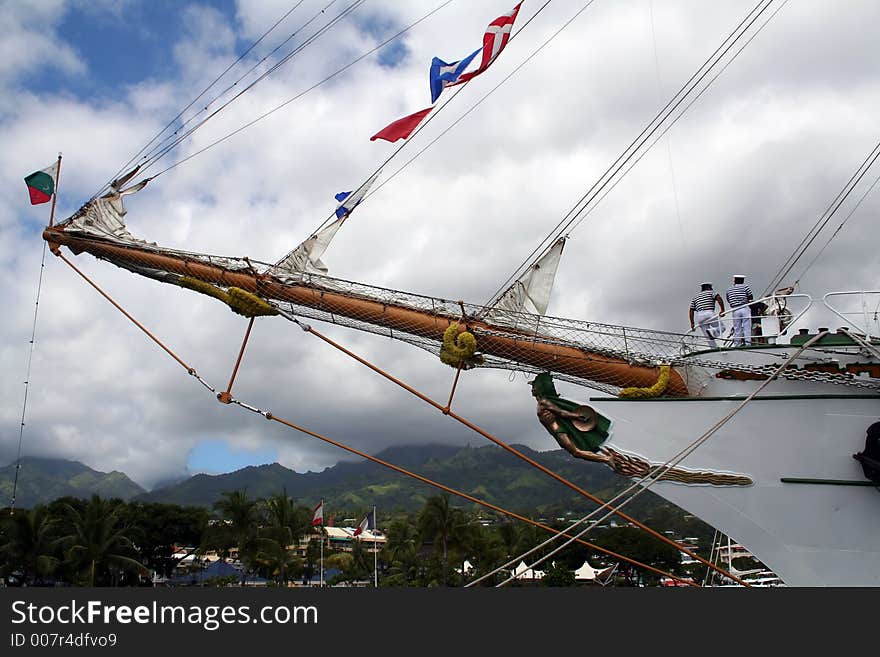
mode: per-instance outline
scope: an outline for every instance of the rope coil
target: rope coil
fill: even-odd
[[[476,352],[477,344],[475,336],[471,333],[465,330],[459,333],[459,322],[452,322],[444,332],[440,354],[440,361],[454,368],[471,369],[484,363],[484,358]]]

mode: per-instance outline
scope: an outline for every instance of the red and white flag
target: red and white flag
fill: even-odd
[[[311,523],[312,526],[323,525],[323,499],[315,508],[313,512],[313,517]]]
[[[481,63],[475,71],[462,74],[454,84],[461,84],[471,79],[486,70],[489,66],[498,56],[509,41],[513,25],[521,6],[522,1],[509,12],[497,18],[489,24],[483,38],[483,46]]]

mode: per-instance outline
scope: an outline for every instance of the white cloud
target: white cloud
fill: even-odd
[[[38,3],[7,2],[0,5],[0,31],[3,35],[0,45],[0,84],[17,86],[19,80],[26,81],[29,76],[48,68],[55,68],[67,74],[81,75],[87,69],[74,48],[64,42],[64,36],[57,33],[57,27],[63,17],[69,3],[64,0],[45,0]]]

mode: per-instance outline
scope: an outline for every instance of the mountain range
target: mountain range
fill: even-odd
[[[366,460],[341,462],[320,472],[298,473],[277,463],[246,467],[230,473],[214,475],[202,474],[147,492],[120,472],[101,473],[77,462],[40,458],[23,459],[19,480],[17,506],[27,507],[65,496],[87,497],[93,493],[129,500],[210,507],[227,491],[245,489],[252,499],[285,492],[299,503],[313,505],[323,498],[332,510],[358,512],[375,505],[386,511],[414,511],[421,508],[427,498],[437,494],[436,489]],[[568,488],[496,446],[467,447],[439,445],[393,447],[384,450],[377,457],[484,500],[514,510],[541,512],[590,509],[593,505]],[[630,482],[601,465],[574,459],[562,450],[538,452],[524,446],[516,446],[521,452],[599,497],[607,498]],[[10,499],[15,468],[13,464],[0,469],[0,494]],[[648,491],[632,504],[635,510],[665,503]]]
[[[27,508],[67,496],[82,498],[97,494],[103,497],[128,500],[138,495],[146,493],[145,489],[134,482],[122,472],[114,471],[108,473],[97,471],[79,462],[58,459],[31,457],[23,457],[21,463],[16,490],[16,507]],[[0,504],[11,500],[15,484],[16,464],[12,463],[0,469]]]

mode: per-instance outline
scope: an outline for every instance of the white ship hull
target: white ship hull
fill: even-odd
[[[798,478],[866,482],[861,466],[851,455],[864,449],[866,427],[880,419],[880,396],[867,390],[821,382],[776,380],[678,466],[685,469],[747,475],[754,483],[746,486],[695,485],[661,481],[651,485],[651,490],[683,508],[745,545],[790,586],[880,586],[880,490],[874,486],[819,483],[783,483],[782,478]],[[691,385],[702,375],[700,398],[639,400],[593,398],[589,404],[614,422],[608,446],[658,464],[672,458],[742,402],[762,382],[722,380],[707,372],[691,371]],[[773,349],[729,351],[716,354],[733,362],[765,362],[794,352],[790,346]]]

